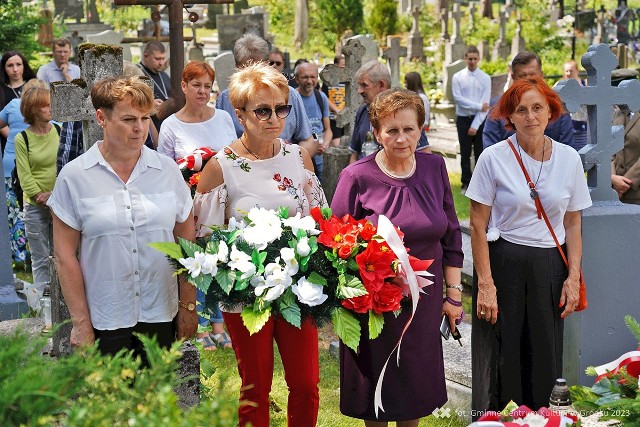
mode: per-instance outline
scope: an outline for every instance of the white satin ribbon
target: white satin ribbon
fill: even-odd
[[[374,409],[377,418],[379,409],[384,412],[381,396],[382,386],[387,365],[393,353],[397,348],[397,361],[398,367],[400,360],[400,348],[402,340],[414,317],[418,301],[418,294],[421,290],[417,279],[416,274],[423,276],[434,276],[426,271],[421,271],[417,273],[411,268],[407,251],[390,220],[385,215],[380,215],[378,221],[377,234],[383,238],[397,257],[401,265],[409,286],[412,303],[412,312],[410,317],[404,327],[398,341],[389,355],[383,367],[377,382],[374,395]]]

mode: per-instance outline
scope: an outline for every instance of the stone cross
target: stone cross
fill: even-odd
[[[441,22],[441,39],[445,41],[449,41],[450,37],[448,31],[448,9],[446,8],[442,8],[440,12]]]
[[[103,131],[96,121],[95,110],[91,101],[90,93],[94,83],[106,77],[123,75],[123,65],[122,48],[118,46],[82,44],[79,50],[79,55],[81,71],[81,78],[68,82],[55,82],[51,84],[51,110],[53,119],[60,122],[83,121],[83,139],[85,152],[97,141],[103,138]]]
[[[475,15],[477,11],[477,7],[476,2],[469,2],[468,12],[469,14],[469,20],[470,26],[473,30],[475,27]]]
[[[400,57],[407,57],[407,48],[400,46],[401,37],[397,36],[387,36],[387,47],[383,49],[382,57],[386,59],[390,68],[391,78],[391,87],[396,88],[401,87],[400,82]]]
[[[351,38],[342,46],[342,53],[345,58],[345,67],[339,67],[334,64],[330,64],[326,65],[320,74],[321,79],[329,86],[337,86],[341,83],[345,83],[345,106],[340,112],[336,114],[336,123],[338,127],[342,127],[344,131],[343,142],[350,140],[353,130],[353,124],[355,121],[355,115],[358,108],[362,103],[362,98],[357,91],[357,82],[354,76],[362,64],[365,49],[357,39]]]
[[[361,34],[354,36],[353,35],[352,39],[358,40],[364,48],[364,53],[362,57],[362,62],[363,64],[372,60],[378,60],[379,56],[379,49],[378,42],[374,39],[372,35],[368,34],[364,35]]]
[[[176,101],[173,109],[176,111],[184,105],[184,94],[181,88],[181,82],[182,72],[184,68],[184,45],[183,22],[183,9],[188,2],[184,0],[114,0],[114,5],[124,5],[128,6],[137,5],[146,6],[163,5],[167,6],[169,13],[170,51],[170,61],[172,98]],[[199,0],[198,4],[232,4],[235,0]]]
[[[640,110],[640,81],[636,80],[621,82],[618,87],[612,87],[611,82],[611,71],[617,67],[617,58],[612,54],[608,45],[604,44],[590,46],[587,52],[582,59],[582,66],[586,69],[588,82],[587,86],[581,86],[574,79],[562,80],[554,88],[563,100],[569,112],[575,112],[583,104],[587,105],[589,126],[588,143],[580,152],[587,175],[587,180],[593,201],[618,201],[618,196],[611,186],[611,173],[610,164],[612,155],[622,149],[624,130],[623,126],[612,126],[612,106],[626,104],[632,112]]]
[[[515,57],[519,52],[526,50],[526,44],[524,39],[521,35],[522,31],[522,19],[520,11],[517,11],[516,14],[517,18],[516,19],[517,24],[511,46],[511,58]]]
[[[418,20],[420,13],[420,7],[415,5],[411,11],[413,18],[413,23],[412,28],[409,34],[408,46],[407,51],[407,58],[412,59],[424,60],[424,41],[423,37],[420,33]]]
[[[506,40],[506,29],[507,11],[503,5],[500,10],[499,17],[499,38],[495,41],[493,49],[493,53],[492,58],[494,59],[501,58],[505,59],[510,53],[510,47]]]
[[[460,31],[461,30],[460,21],[462,14],[461,7],[460,3],[453,3],[453,9],[451,13],[451,18],[453,21],[453,34],[450,41],[453,43],[458,43],[462,42]]]
[[[591,44],[598,44],[607,42],[607,35],[605,23],[606,23],[605,15],[607,11],[603,7],[597,12],[596,25],[596,34]]]

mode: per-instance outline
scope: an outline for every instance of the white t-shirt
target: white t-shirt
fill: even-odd
[[[186,123],[177,118],[175,114],[170,115],[162,124],[159,135],[158,151],[175,160],[189,155],[195,150],[202,147],[210,147],[217,152],[237,138],[231,116],[225,110],[215,109],[215,113],[213,117],[203,122],[193,123]]]
[[[556,246],[544,220],[538,218],[534,201],[530,195],[530,191],[523,173],[511,149],[505,140],[483,150],[475,168],[466,195],[470,199],[492,208],[488,227],[498,229],[501,237],[510,242],[521,245],[546,248]],[[582,210],[592,205],[580,157],[572,147],[552,141],[552,157],[543,163],[530,157],[524,150],[520,150],[523,163],[536,187],[542,205],[545,210],[559,242],[563,244],[565,240],[565,232],[563,221],[565,213]],[[516,149],[518,148],[516,136],[512,135],[511,139]]]
[[[425,110],[425,118],[424,127],[428,127],[430,123],[430,103],[428,98],[425,93],[419,92],[418,94],[423,101],[424,106]]]

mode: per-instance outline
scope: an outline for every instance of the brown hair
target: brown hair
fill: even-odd
[[[52,50],[56,49],[54,48],[57,47],[62,47],[69,46],[71,49],[71,43],[69,39],[67,38],[57,38],[59,39],[55,39],[52,43]]]
[[[202,77],[206,75],[210,76],[212,83],[215,78],[215,72],[213,68],[207,63],[202,61],[197,61],[195,60],[188,63],[184,69],[182,75],[182,81],[187,83],[196,78]]]
[[[370,120],[373,127],[376,131],[380,130],[381,120],[403,109],[411,109],[416,112],[417,120],[417,125],[421,129],[425,119],[425,110],[423,101],[415,92],[405,89],[390,89],[378,94],[370,105]]]
[[[524,94],[530,90],[536,90],[544,97],[550,109],[551,114],[550,123],[556,120],[564,113],[564,107],[559,95],[550,88],[542,78],[538,77],[517,79],[512,85],[500,98],[498,102],[491,110],[491,118],[498,120],[502,118],[506,122],[505,126],[507,130],[514,130],[515,128],[509,117],[513,114],[516,108],[519,104]]]
[[[31,125],[35,122],[37,110],[50,104],[50,92],[45,83],[36,79],[33,79],[25,84],[21,98],[20,107],[20,112],[24,118],[24,122]]]
[[[264,62],[259,62],[247,66],[236,71],[230,78],[229,91],[229,98],[233,107],[239,109],[243,108],[256,93],[259,89],[264,88],[269,90],[273,93],[281,93],[287,103],[289,98],[289,87],[287,79],[278,70]]]
[[[153,112],[154,108],[154,102],[153,93],[150,86],[144,80],[137,76],[131,77],[124,77],[108,77],[95,83],[91,91],[91,97],[93,105],[96,110],[101,109],[108,115],[114,108],[115,104],[129,97],[133,107],[141,111]]]

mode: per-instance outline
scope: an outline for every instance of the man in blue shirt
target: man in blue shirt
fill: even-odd
[[[305,112],[301,97],[295,89],[290,88],[289,93],[289,99],[288,103],[292,105],[292,109],[285,122],[285,127],[280,137],[287,142],[297,144],[306,149],[312,157],[318,152],[318,144],[314,141],[310,124]],[[269,50],[268,43],[263,39],[255,34],[247,33],[235,42],[233,51],[236,67],[240,68],[248,64],[268,60]],[[216,108],[225,110],[230,114],[234,124],[238,138],[243,134],[244,130],[237,118],[234,107],[231,104],[229,97],[229,92],[226,88],[218,97],[216,101]]]
[[[53,82],[64,81],[68,82],[74,79],[80,78],[81,73],[78,65],[68,62],[72,52],[71,43],[66,37],[54,40],[52,48],[52,52],[54,60],[40,67],[37,73],[37,79],[43,81],[49,85]]]
[[[322,182],[323,160],[323,153],[325,149],[329,147],[332,139],[332,133],[329,118],[329,104],[327,96],[315,88],[318,81],[318,68],[316,64],[305,62],[298,65],[294,71],[294,77],[298,84],[296,89],[301,96],[304,107],[312,128],[313,133],[318,144],[319,153],[313,157],[314,165],[317,176]]]
[[[538,55],[532,52],[526,51],[522,51],[515,56],[512,62],[512,77],[513,81],[523,78],[538,77],[543,77],[541,61]],[[568,113],[564,113],[556,122],[549,123],[544,134],[556,141],[570,146],[574,148],[578,148],[574,140],[574,130],[571,117]],[[483,144],[484,148],[504,140],[516,132],[506,130],[504,121],[492,119],[490,113],[486,120],[483,133]],[[498,97],[490,103],[493,105],[498,101]]]

